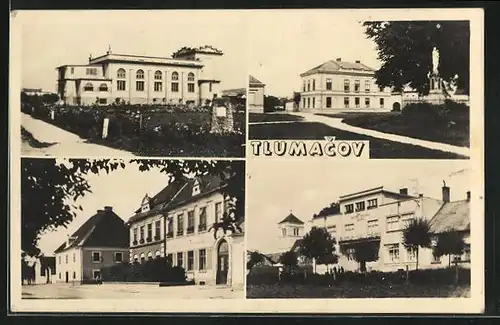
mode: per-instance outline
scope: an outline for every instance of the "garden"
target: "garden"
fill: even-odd
[[[240,157],[244,156],[245,130],[245,108],[237,106],[233,110],[234,132],[211,133],[211,107],[207,106],[179,105],[162,106],[158,105],[129,105],[125,104],[102,106],[62,106],[28,103],[24,102],[21,107],[23,112],[68,131],[74,133],[90,142],[128,151],[140,156],[167,156]],[[107,136],[103,137],[103,126],[105,118],[109,119]]]

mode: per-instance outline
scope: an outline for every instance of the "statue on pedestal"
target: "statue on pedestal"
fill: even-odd
[[[433,74],[437,75],[438,74],[439,60],[439,52],[436,47],[434,47],[432,53],[432,70]]]

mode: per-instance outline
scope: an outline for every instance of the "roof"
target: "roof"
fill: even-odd
[[[447,231],[447,230],[464,231],[470,230],[470,200],[462,200],[460,201],[448,202],[444,203],[440,209],[430,221],[430,225],[432,232],[437,233],[441,233]]]
[[[263,256],[264,257],[273,264],[279,263],[280,258],[283,253],[270,253],[266,254],[262,254]]]
[[[260,86],[262,87],[266,85],[260,81],[256,78],[250,75],[249,76],[249,84],[252,86]]]
[[[378,186],[380,187],[377,187],[352,193],[344,195],[339,196],[339,202],[342,202],[348,200],[354,199],[359,197],[373,194],[378,193],[385,193],[398,198],[415,198],[415,197],[411,195],[403,194],[396,192],[387,190],[382,186]]]
[[[128,229],[122,219],[112,211],[110,207],[105,207],[105,210],[98,210],[97,213],[90,218],[75,232],[70,237],[71,240],[67,246],[67,242],[62,243],[55,251],[55,253],[59,253],[68,249],[76,247],[119,247],[128,248],[129,236]]]
[[[246,88],[236,88],[238,89],[233,89],[223,90],[222,93],[223,96],[242,96],[246,95]]]
[[[353,71],[351,70],[362,72],[374,72],[374,69],[371,68],[359,62],[359,61],[354,63],[345,61],[329,60],[301,74],[301,76],[304,76],[319,73],[334,73],[348,70]]]
[[[278,223],[278,224],[287,223],[297,224],[301,225],[305,223],[303,222],[294,215],[291,212],[287,217]]]
[[[303,241],[302,237],[301,239],[297,239],[292,246],[290,250],[291,251],[295,251],[299,248]]]

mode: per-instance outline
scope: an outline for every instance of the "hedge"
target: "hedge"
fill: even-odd
[[[186,282],[187,276],[184,268],[178,266],[174,266],[165,258],[155,258],[157,259],[148,260],[143,263],[134,262],[133,264],[125,263],[117,264],[107,268],[102,269],[102,278],[103,282],[163,282],[182,283]]]

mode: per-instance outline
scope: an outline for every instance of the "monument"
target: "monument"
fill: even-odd
[[[219,98],[214,94],[211,107],[211,133],[229,133],[234,132],[234,127],[233,112],[232,105],[229,99]]]
[[[445,93],[443,89],[443,82],[439,75],[439,50],[435,47],[433,47],[432,54],[432,71],[428,74],[430,84],[429,93],[428,97],[426,101],[433,104],[443,104],[445,99]]]

